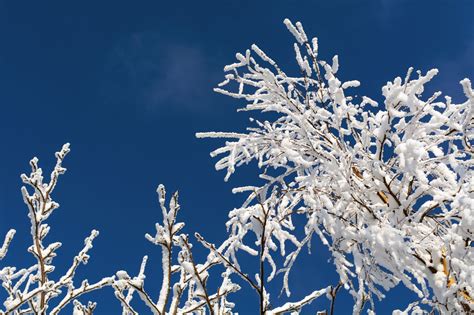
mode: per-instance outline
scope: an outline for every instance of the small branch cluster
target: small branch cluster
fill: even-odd
[[[306,237],[303,241],[299,241],[293,234],[294,226],[292,220],[289,200],[276,191],[272,192],[268,198],[264,199],[266,191],[254,191],[253,195],[257,195],[258,203],[252,205],[245,203],[241,208],[232,210],[229,214],[230,219],[227,223],[229,235],[219,248],[205,240],[200,234],[195,234],[198,239],[210,252],[210,259],[216,259],[249,285],[257,294],[259,298],[259,308],[260,314],[281,314],[287,312],[299,312],[304,306],[309,304],[318,297],[325,294],[330,288],[319,289],[309,294],[298,302],[287,303],[280,307],[273,308],[268,290],[268,286],[278,273],[284,274],[282,291],[286,292],[287,296],[291,295],[288,281],[290,271],[297,255],[310,239]],[[258,263],[259,270],[254,279],[244,272],[239,264],[238,251],[244,252],[255,257]],[[285,262],[283,268],[278,268],[272,252],[279,251]],[[249,244],[246,240],[249,234],[255,236],[255,242]],[[290,253],[286,252],[287,242],[293,245],[294,249]],[[249,186],[243,189],[250,189]]]
[[[196,262],[192,253],[192,245],[189,241],[188,235],[180,233],[185,223],[175,221],[180,208],[178,201],[178,193],[173,194],[168,207],[166,207],[166,196],[164,186],[160,185],[157,190],[163,218],[162,224],[156,223],[156,235],[145,234],[146,239],[156,245],[161,247],[163,276],[161,289],[156,302],[144,288],[145,272],[147,257],[144,257],[138,275],[134,277],[129,276],[127,272],[123,271],[117,272],[117,279],[114,283],[115,295],[121,303],[124,315],[137,314],[130,302],[136,292],[140,298],[148,307],[153,314],[184,314],[189,313],[204,314],[208,310],[210,314],[230,314],[234,304],[227,300],[228,295],[240,289],[240,287],[232,282],[229,277],[230,271],[226,270],[222,275],[222,282],[215,293],[211,294],[208,287],[209,269],[217,264],[217,260],[209,260],[202,264]],[[172,280],[177,277],[177,281]]]
[[[88,292],[99,289],[112,283],[114,277],[107,277],[91,285],[87,280],[83,280],[77,288],[74,283],[75,273],[79,265],[88,263],[89,256],[88,252],[92,247],[92,243],[98,232],[94,230],[85,240],[83,249],[76,255],[66,273],[57,280],[50,279],[49,275],[55,268],[53,264],[57,249],[61,246],[61,242],[45,243],[45,239],[50,230],[50,226],[45,222],[59,205],[51,197],[60,175],[64,174],[66,169],[62,167],[62,163],[69,150],[69,144],[65,144],[60,152],[56,152],[56,164],[51,174],[49,183],[44,182],[42,170],[38,165],[38,158],[33,158],[30,162],[32,171],[30,175],[21,174],[21,179],[26,185],[21,188],[24,201],[28,207],[31,226],[32,245],[27,249],[35,257],[35,262],[32,266],[20,269],[13,267],[3,267],[0,271],[0,279],[3,287],[9,295],[3,303],[4,308],[0,313],[5,314],[53,314],[57,314],[70,303],[74,302],[74,314],[91,314],[96,304],[90,303],[85,307],[75,299]],[[0,251],[0,259],[4,258],[16,230],[10,230],[7,235]],[[55,297],[60,300],[53,304]]]

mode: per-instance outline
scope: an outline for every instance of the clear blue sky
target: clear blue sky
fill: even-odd
[[[239,102],[214,93],[211,89],[223,78],[222,67],[234,61],[234,54],[256,43],[285,67],[294,67],[291,38],[282,22],[285,17],[301,21],[309,35],[320,37],[321,56],[330,59],[336,52],[340,57],[342,79],[359,79],[363,83],[359,93],[380,100],[380,88],[387,80],[404,75],[409,65],[424,71],[436,66],[442,71],[432,86],[460,100],[462,95],[458,82],[465,77],[474,78],[474,1],[351,0],[317,1],[114,1],[0,1],[0,213],[0,234],[4,235],[10,227],[18,230],[7,259],[2,262],[24,266],[33,260],[26,251],[29,237],[27,210],[22,203],[19,174],[28,171],[28,160],[36,154],[47,173],[54,162],[54,153],[64,142],[71,142],[72,151],[64,164],[69,170],[61,179],[54,198],[62,205],[49,222],[53,228],[48,240],[64,242],[57,261],[59,265],[69,262],[92,228],[100,230],[89,264],[78,274],[93,280],[122,268],[135,273],[144,254],[150,255],[147,287],[158,294],[160,251],[144,239],[143,234],[154,230],[154,222],[160,219],[155,192],[158,183],[166,184],[169,192],[180,189],[182,206],[181,219],[186,222],[188,232],[200,231],[208,240],[219,243],[225,235],[227,212],[241,203],[241,196],[231,195],[231,187],[255,182],[256,174],[250,165],[227,183],[222,182],[224,174],[216,172],[208,152],[219,145],[219,141],[194,139],[195,131],[240,131],[248,122],[246,114],[234,112]],[[326,252],[319,244],[314,244],[312,256],[303,257],[293,275],[294,300],[311,289],[337,282]],[[96,314],[118,314],[119,306],[110,288],[92,297],[100,303]],[[406,305],[413,296],[397,288],[378,309],[380,314],[386,314],[397,304]],[[252,293],[235,296],[241,314],[254,314],[258,303]],[[345,292],[336,305],[339,314],[347,314],[353,305]],[[321,299],[306,311],[324,308],[328,300]],[[258,265],[248,260],[247,268],[251,274]]]

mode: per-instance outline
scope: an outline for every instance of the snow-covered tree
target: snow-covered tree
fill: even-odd
[[[47,244],[45,239],[50,229],[46,221],[59,205],[51,197],[60,175],[65,172],[62,163],[69,150],[68,143],[56,155],[57,163],[46,184],[36,158],[31,159],[32,174],[20,176],[27,187],[21,188],[31,224],[32,244],[29,249],[35,260],[31,267],[0,267],[0,280],[7,294],[0,314],[57,314],[70,304],[74,315],[93,314],[96,303],[82,304],[77,298],[88,292],[108,286],[112,287],[125,315],[138,314],[134,303],[144,303],[151,314],[231,314],[240,307],[230,300],[232,293],[242,289],[254,290],[258,298],[260,314],[270,315],[287,313],[298,314],[307,305],[323,295],[330,300],[328,309],[318,314],[333,314],[336,294],[341,290],[347,290],[354,298],[353,314],[375,313],[375,298],[382,300],[390,289],[400,284],[417,294],[419,299],[392,314],[426,314],[430,312],[457,314],[474,312],[474,126],[474,92],[468,79],[460,81],[467,101],[455,104],[449,96],[440,99],[441,91],[424,97],[424,87],[437,73],[436,69],[423,73],[419,71],[414,79],[411,67],[404,79],[398,77],[383,87],[381,97],[358,97],[349,90],[360,85],[358,81],[342,81],[336,77],[339,66],[337,55],[328,63],[319,58],[317,38],[308,39],[301,24],[285,20],[286,26],[296,39],[294,46],[298,75],[289,75],[255,44],[243,54],[237,54],[237,62],[225,67],[226,75],[216,92],[246,101],[242,111],[257,111],[257,119],[251,118],[251,125],[245,133],[222,132],[198,133],[197,137],[231,139],[210,155],[221,156],[215,168],[227,170],[226,180],[242,165],[256,161],[261,184],[235,188],[233,192],[247,194],[246,202],[229,212],[228,237],[218,247],[195,232],[196,241],[208,251],[207,259],[201,263],[194,258],[191,238],[183,232],[184,224],[176,220],[180,209],[177,192],[167,202],[164,185],[157,188],[162,221],[156,224],[154,235],[146,234],[146,239],[161,248],[163,274],[160,292],[149,292],[145,287],[147,255],[143,259],[136,277],[123,270],[90,285],[85,279],[76,287],[75,274],[79,265],[87,263],[92,242],[99,232],[93,230],[63,276],[53,281],[50,274],[54,269],[53,260],[61,242]],[[268,288],[275,286],[291,296],[290,273],[296,265],[298,256],[313,239],[319,239],[330,252],[340,282],[316,287],[300,300],[278,306]],[[257,262],[258,272],[253,276],[241,260],[242,254],[249,254]],[[16,231],[10,229],[0,249],[0,260],[4,258]],[[136,294],[141,301],[132,300]]]
[[[461,103],[454,103],[450,97],[441,98],[441,91],[425,97],[424,88],[438,72],[435,68],[425,73],[418,71],[414,79],[411,67],[403,80],[400,76],[383,86],[381,97],[358,97],[350,91],[360,85],[358,81],[342,81],[337,75],[339,64],[337,55],[328,63],[319,57],[318,39],[308,39],[301,24],[285,20],[285,24],[296,40],[294,46],[298,75],[289,74],[255,44],[244,53],[236,55],[237,62],[225,67],[225,79],[215,91],[247,102],[241,111],[257,111],[260,118],[271,112],[265,120],[251,118],[252,125],[243,133],[221,132],[197,133],[198,138],[229,138],[224,146],[212,152],[210,156],[222,156],[216,164],[216,170],[227,169],[226,181],[241,165],[256,161],[265,184],[238,188],[234,192],[248,192],[247,202],[229,213],[229,237],[219,249],[208,246],[227,265],[239,266],[237,252],[245,252],[258,257],[262,265],[253,285],[260,294],[262,315],[272,313],[264,282],[272,280],[277,273],[283,273],[283,289],[290,295],[288,276],[300,251],[313,237],[317,237],[329,249],[342,286],[354,297],[353,313],[358,314],[364,309],[375,312],[374,298],[383,299],[386,292],[400,283],[417,294],[419,298],[398,314],[412,312],[418,314],[433,310],[446,314],[474,312],[474,250],[472,241],[474,230],[474,92],[468,79],[461,80],[461,85],[467,100]],[[295,216],[303,217],[305,237],[299,240],[293,233]],[[276,266],[274,258],[278,248],[284,258],[283,267]],[[256,235],[256,243],[247,243],[244,239],[248,233]],[[292,245],[290,253],[285,247],[286,242]],[[331,295],[337,290],[325,289]]]
[[[66,170],[62,165],[64,158],[70,151],[69,144],[65,144],[60,151],[56,153],[56,164],[52,172],[48,183],[44,182],[42,169],[38,165],[38,158],[34,158],[30,161],[31,169],[30,175],[22,174],[21,178],[25,186],[21,190],[24,201],[28,208],[28,215],[31,225],[32,245],[27,249],[34,256],[34,262],[30,267],[18,268],[13,266],[1,267],[0,272],[0,281],[7,294],[7,298],[3,302],[3,306],[0,310],[0,314],[36,314],[40,315],[47,314],[56,315],[70,303],[74,303],[74,315],[85,315],[92,314],[96,304],[91,302],[86,305],[81,304],[77,299],[84,294],[112,284],[115,277],[106,277],[94,283],[83,280],[78,286],[74,283],[76,270],[82,264],[87,264],[92,243],[99,233],[95,230],[85,239],[83,248],[73,259],[65,274],[54,280],[50,278],[50,274],[55,268],[53,262],[56,252],[62,243],[58,242],[46,243],[46,237],[50,230],[50,226],[45,222],[60,205],[51,198],[59,178]],[[3,245],[0,249],[0,260],[4,258],[15,234],[15,230],[11,229],[7,234]]]

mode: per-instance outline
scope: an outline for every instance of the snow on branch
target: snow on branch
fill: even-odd
[[[274,315],[286,313],[291,312],[296,312],[300,311],[303,306],[307,305],[320,296],[326,294],[328,291],[329,287],[324,289],[315,291],[305,297],[299,301],[295,302],[290,302],[286,303],[280,307],[275,308],[267,313],[269,314],[267,315]]]
[[[0,249],[0,260],[1,260],[5,257],[7,253],[11,242],[16,232],[16,230],[12,229],[10,229],[6,235],[2,246]]]

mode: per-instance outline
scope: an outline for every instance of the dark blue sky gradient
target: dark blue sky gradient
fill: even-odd
[[[248,114],[235,112],[239,102],[214,93],[211,89],[223,78],[222,67],[234,61],[235,52],[243,51],[255,42],[284,68],[296,70],[292,48],[293,41],[282,22],[285,17],[301,21],[309,35],[320,38],[320,55],[327,59],[339,53],[342,80],[357,79],[363,83],[357,94],[380,100],[380,88],[386,81],[405,74],[409,65],[424,71],[436,66],[442,71],[431,87],[453,96],[458,101],[464,100],[458,82],[465,77],[474,78],[474,36],[474,1],[343,0],[327,1],[46,1],[0,1],[0,144],[0,234],[4,235],[10,227],[18,230],[7,259],[1,262],[25,266],[34,260],[25,252],[29,239],[28,211],[22,203],[19,174],[28,171],[28,160],[38,155],[42,167],[48,174],[54,162],[54,153],[64,142],[71,142],[72,151],[65,162],[68,172],[62,177],[54,197],[62,205],[49,222],[53,226],[49,241],[64,241],[57,260],[59,273],[81,247],[84,238],[94,227],[102,232],[95,243],[90,263],[80,270],[79,277],[86,276],[92,281],[121,269],[135,273],[144,254],[150,255],[146,286],[158,296],[160,250],[143,239],[144,232],[154,232],[154,223],[161,218],[154,190],[159,183],[165,184],[170,192],[180,189],[182,206],[181,219],[187,223],[187,232],[199,231],[210,241],[218,243],[224,239],[227,212],[241,203],[242,196],[231,195],[231,187],[256,182],[255,165],[244,168],[227,183],[223,183],[223,173],[214,172],[214,162],[207,153],[223,142],[216,140],[196,140],[194,134],[199,131],[241,131],[248,122]],[[303,256],[292,277],[294,299],[300,298],[310,290],[337,282],[326,252],[319,243],[313,242],[313,256]],[[415,297],[402,288],[396,288],[379,307],[379,314],[388,314],[396,305],[405,306]],[[119,306],[110,288],[90,297],[99,302],[97,314],[119,314]],[[254,314],[258,306],[253,292],[235,295],[240,314]],[[336,305],[339,314],[348,314],[353,306],[347,293],[342,293]],[[328,301],[320,298],[305,314],[325,307]],[[256,271],[257,264],[249,259],[245,267],[251,275]],[[196,255],[204,258],[204,251],[196,244]],[[279,287],[279,277],[273,285]]]

